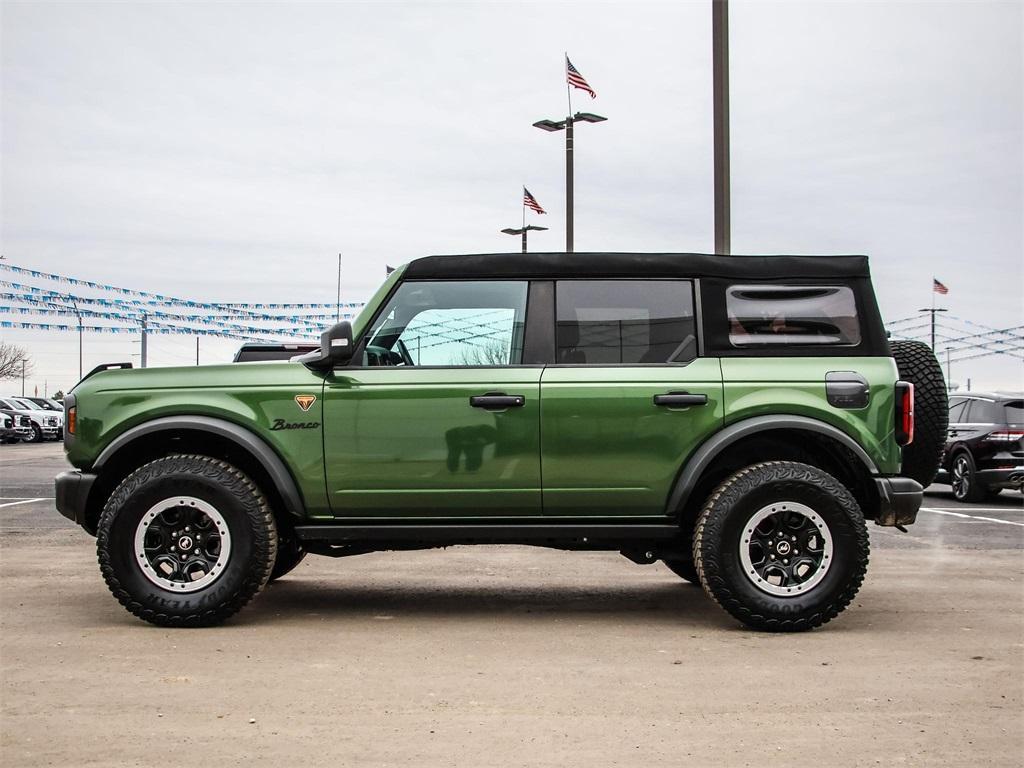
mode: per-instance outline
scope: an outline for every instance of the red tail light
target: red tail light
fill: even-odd
[[[990,433],[985,439],[990,441],[1003,442],[1014,442],[1024,438],[1024,430],[1018,430],[1011,429],[1007,430],[1001,430]]]
[[[914,387],[912,383],[900,381],[896,383],[895,433],[897,443],[902,446],[912,443],[914,436]]]

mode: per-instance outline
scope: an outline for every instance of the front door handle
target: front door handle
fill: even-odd
[[[525,397],[520,395],[508,395],[504,393],[496,392],[490,392],[484,394],[470,397],[470,405],[473,407],[482,408],[488,410],[501,410],[514,407],[522,407],[525,402]]]
[[[696,405],[704,405],[708,403],[708,398],[706,394],[693,394],[686,392],[670,392],[665,394],[655,395],[653,399],[654,404],[658,406],[677,407],[682,407]]]

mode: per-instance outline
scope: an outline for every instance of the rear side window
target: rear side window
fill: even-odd
[[[963,418],[968,400],[960,400],[958,401],[953,401],[949,408],[949,416],[948,420],[950,424],[961,423],[965,420]]]
[[[737,285],[727,288],[726,300],[729,323],[729,341],[734,347],[819,345],[824,346],[857,346],[861,339],[854,292],[847,286]]]
[[[1018,400],[1014,401],[1009,401],[1004,404],[1004,408],[1006,423],[1016,425],[1024,423],[1024,400]]]
[[[684,280],[589,280],[585,281],[558,281],[556,289],[556,364],[604,364],[685,363],[696,357],[697,351],[692,282]]]

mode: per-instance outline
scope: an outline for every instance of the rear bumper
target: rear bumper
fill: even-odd
[[[909,525],[915,522],[917,513],[923,501],[923,487],[913,479],[902,477],[876,477],[875,481],[879,497],[879,508],[875,521],[877,525],[886,526],[902,526]]]
[[[977,475],[978,481],[987,486],[1005,488],[1021,488],[1024,484],[1024,466],[978,470]]]
[[[89,533],[95,533],[86,526],[86,512],[89,495],[97,475],[83,473],[77,470],[61,472],[55,479],[55,486],[56,508],[62,515],[85,528]]]

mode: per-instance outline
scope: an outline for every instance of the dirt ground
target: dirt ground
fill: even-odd
[[[519,547],[455,548],[443,551],[375,554],[337,560],[310,558],[225,626],[202,630],[161,630],[134,619],[111,598],[98,572],[91,537],[62,523],[48,499],[0,509],[0,593],[0,762],[4,766],[765,766],[1021,766],[1024,753],[1024,561],[1019,547],[1024,527],[934,514],[935,531],[973,530],[985,547],[962,547],[954,535],[913,536],[872,528],[872,560],[864,587],[848,611],[820,630],[794,636],[746,631],[702,594],[660,565],[639,566],[611,553],[566,553]],[[1024,520],[1024,512],[1011,505],[1002,516]]]

